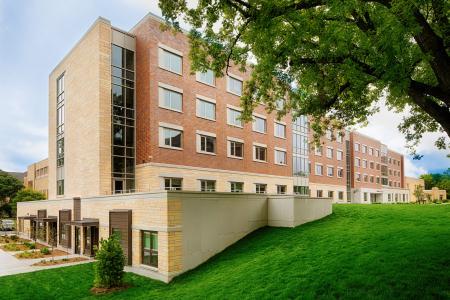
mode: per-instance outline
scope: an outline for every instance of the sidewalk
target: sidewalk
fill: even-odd
[[[91,259],[85,261],[49,266],[32,266],[32,264],[39,262],[43,260],[51,260],[51,257],[46,258],[30,259],[17,259],[14,255],[15,252],[6,252],[0,249],[0,276],[4,276],[37,271],[48,269],[57,268],[92,262],[95,260]],[[53,259],[57,260],[65,258],[82,257],[82,256],[75,254],[68,254],[70,255],[58,256]]]

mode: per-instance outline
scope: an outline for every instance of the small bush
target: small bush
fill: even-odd
[[[123,283],[124,268],[125,262],[125,257],[118,237],[114,235],[105,240],[103,238],[100,242],[100,248],[96,255],[97,262],[95,265],[95,274],[94,285],[95,287],[104,288],[120,287]]]
[[[30,249],[36,249],[36,244],[31,242],[25,242],[24,245]]]
[[[41,247],[40,252],[45,255],[46,255],[50,254],[50,250],[46,247],[42,248]]]
[[[10,239],[15,242],[16,241],[18,240],[18,236],[17,235],[14,235],[10,236]]]

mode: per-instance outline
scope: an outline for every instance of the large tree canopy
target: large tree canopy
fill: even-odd
[[[19,180],[13,176],[4,171],[0,170],[0,202],[5,200],[7,198],[13,198],[16,194],[17,192],[23,188],[23,183]]]
[[[245,119],[250,119],[253,107],[259,102],[265,102],[269,110],[274,109],[276,101],[282,98],[287,99],[282,113],[292,111],[294,115],[310,115],[316,120],[339,120],[339,122],[323,122],[314,124],[314,129],[322,132],[327,127],[342,127],[367,122],[367,117],[377,110],[376,104],[384,93],[387,97],[386,106],[397,111],[408,109],[408,113],[399,127],[413,148],[425,132],[443,132],[436,144],[439,148],[446,148],[445,132],[450,137],[450,61],[449,56],[450,34],[449,17],[450,5],[448,0],[265,0],[199,0],[195,8],[188,5],[194,1],[182,0],[160,0],[159,4],[168,23],[178,29],[180,17],[192,27],[189,34],[191,45],[190,55],[193,70],[211,69],[219,76],[223,76],[231,63],[247,70],[249,58],[255,62],[251,68],[251,78],[246,84],[242,101]]]

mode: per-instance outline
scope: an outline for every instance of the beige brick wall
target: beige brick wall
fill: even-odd
[[[312,183],[310,182],[309,186],[311,198],[312,196],[313,198],[317,197],[317,192],[318,190],[322,190],[322,197],[325,197],[324,198],[328,197],[328,193],[329,191],[333,191],[333,201],[334,203],[339,202],[347,202],[347,193],[346,186],[344,185],[338,185],[324,184]],[[339,191],[343,192],[343,199],[341,200],[338,199],[338,192],[341,192]]]
[[[288,195],[293,193],[293,177],[276,176],[252,173],[236,172],[224,170],[200,168],[184,166],[152,163],[137,165],[136,170],[136,188],[140,191],[162,191],[164,187],[163,177],[179,177],[183,178],[183,190],[190,191],[200,191],[200,179],[216,180],[216,192],[230,192],[230,181],[240,182],[244,182],[244,192],[251,193],[255,193],[255,183],[267,184],[268,193],[277,193],[277,185],[286,185]]]
[[[109,21],[99,18],[85,35],[53,71],[49,78],[49,199],[56,199],[56,80],[61,74],[65,73],[65,192],[64,197],[99,195],[111,190],[111,155],[110,150],[111,140],[111,125],[110,118],[111,114],[110,97],[111,81],[110,77],[111,27]]]

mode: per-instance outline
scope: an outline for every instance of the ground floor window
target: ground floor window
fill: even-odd
[[[260,193],[262,194],[267,193],[267,184],[255,184],[255,191],[256,193]]]
[[[344,192],[340,191],[338,193],[338,198],[339,200],[343,200],[344,198]]]
[[[200,185],[202,193],[203,192],[215,192],[216,190],[216,181],[210,180],[200,180]]]
[[[368,197],[367,192],[364,192],[363,196],[364,194],[364,201],[367,201],[368,199]]]
[[[334,192],[332,191],[328,191],[328,198],[334,198]]]
[[[243,182],[230,182],[230,191],[233,192],[243,192]]]
[[[321,190],[317,190],[316,192],[316,196],[319,198],[323,197],[323,191]]]
[[[182,178],[164,178],[164,189],[167,190],[182,190]]]
[[[57,195],[64,195],[64,180],[58,180],[57,183]]]
[[[142,264],[158,268],[158,233],[154,231],[142,231]]]
[[[287,189],[286,185],[277,185],[277,194],[286,194]]]
[[[294,186],[293,190],[295,194],[307,195],[309,194],[309,190],[307,186]]]

